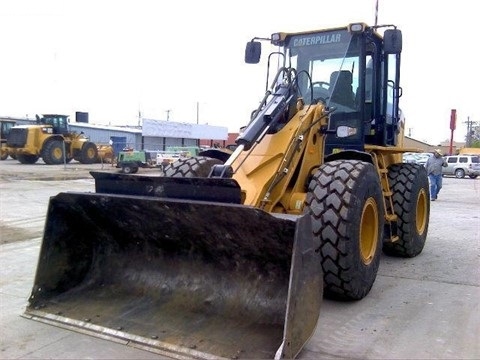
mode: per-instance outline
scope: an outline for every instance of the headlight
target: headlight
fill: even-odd
[[[363,23],[354,23],[349,25],[349,32],[354,33],[360,33],[365,31],[366,25]]]

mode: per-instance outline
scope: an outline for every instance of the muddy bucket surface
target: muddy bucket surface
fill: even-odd
[[[24,316],[54,325],[113,340],[175,358],[254,358],[295,357],[316,329],[323,289],[320,263],[312,235],[309,215],[293,219],[277,218],[258,209],[238,205],[93,193],[61,193],[50,200],[33,290]]]

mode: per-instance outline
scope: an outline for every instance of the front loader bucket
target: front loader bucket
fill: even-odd
[[[258,209],[241,205],[129,195],[67,192],[50,198],[43,240],[33,288],[24,317],[123,343],[174,358],[294,358],[313,333],[318,319],[323,287],[320,262],[312,234],[309,215],[292,219],[275,217]]]

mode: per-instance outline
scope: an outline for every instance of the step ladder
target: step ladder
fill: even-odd
[[[393,198],[393,194],[390,188],[388,177],[388,167],[383,153],[370,152],[377,166],[376,166],[380,178],[383,196],[383,201],[385,216],[386,224],[385,229],[387,232],[386,236],[392,242],[399,240],[397,222],[398,216],[394,213]]]

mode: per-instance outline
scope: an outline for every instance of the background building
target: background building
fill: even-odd
[[[72,132],[83,133],[93,142],[98,145],[104,145],[111,144],[116,153],[124,148],[128,148],[136,150],[164,151],[171,147],[188,147],[213,146],[217,144],[224,146],[228,144],[229,136],[227,127],[214,126],[149,119],[142,119],[142,126],[121,126],[99,125],[88,123],[88,113],[82,113],[76,112],[76,122],[70,122],[69,127]],[[37,120],[28,118],[0,117],[1,120],[15,121],[15,125],[35,125]],[[230,144],[235,144],[233,140]],[[236,135],[231,138],[235,139]]]

